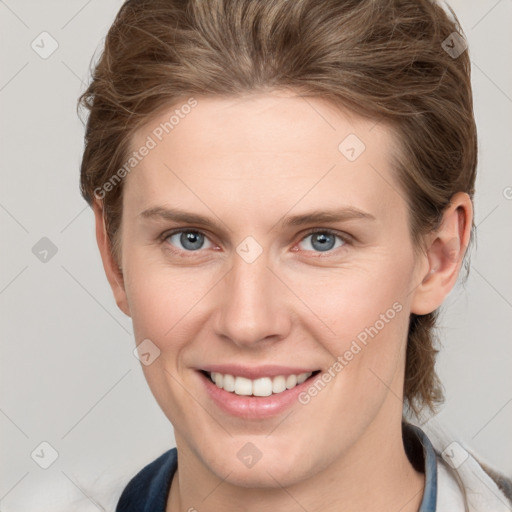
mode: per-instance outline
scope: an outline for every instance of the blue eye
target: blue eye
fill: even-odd
[[[166,239],[170,244],[175,246],[182,250],[189,251],[196,251],[203,248],[207,248],[211,246],[211,243],[205,236],[205,235],[197,231],[190,230],[188,231],[180,231],[169,235]],[[204,246],[205,242],[210,245]],[[181,247],[178,245],[181,244]]]
[[[311,233],[302,239],[300,243],[305,243],[307,247],[303,250],[311,250],[321,252],[325,252],[342,246],[346,243],[340,236],[333,233],[329,231],[317,231],[312,233]]]
[[[213,247],[212,242],[204,234],[199,231],[193,230],[183,230],[170,233],[165,237],[165,241],[174,247],[182,251],[189,252],[198,252],[199,250]],[[345,245],[346,243],[342,236],[330,231],[323,230],[311,232],[300,241],[298,245],[302,245],[301,250],[317,252],[327,252]]]

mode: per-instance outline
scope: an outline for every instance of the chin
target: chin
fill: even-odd
[[[251,441],[249,437],[245,443],[237,439],[235,447],[226,448],[221,446],[207,457],[203,457],[203,461],[218,478],[232,485],[247,488],[277,488],[294,485],[310,477],[314,468],[303,466],[309,460],[303,456],[303,452],[300,448],[300,444],[293,444],[294,451],[290,452],[290,440],[287,441],[287,446],[280,449],[276,447],[271,448],[262,446],[264,438],[260,436]],[[261,451],[256,446],[256,442],[261,446]]]
[[[269,489],[273,488],[278,489],[284,487],[288,487],[299,483],[303,480],[307,478],[307,474],[301,475],[296,473],[301,473],[300,468],[294,467],[294,473],[290,472],[290,466],[286,464],[276,468],[274,464],[265,464],[262,459],[255,467],[249,469],[241,468],[224,467],[222,472],[217,476],[233,486],[248,488],[265,488]],[[225,479],[226,473],[230,475]]]

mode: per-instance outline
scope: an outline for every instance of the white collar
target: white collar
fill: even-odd
[[[490,512],[511,512],[512,508],[504,494],[471,454],[467,452],[467,459],[455,469],[451,467],[439,455],[437,464],[438,474],[438,488],[436,512]],[[465,509],[463,494],[459,484],[454,476],[454,472],[458,474],[466,491],[469,508]]]

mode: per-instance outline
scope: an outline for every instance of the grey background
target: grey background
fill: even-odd
[[[118,0],[0,1],[0,116],[1,164],[0,214],[1,229],[0,300],[1,321],[0,418],[1,440],[0,511],[111,510],[127,478],[174,444],[172,428],[151,395],[133,351],[135,345],[130,321],[117,309],[103,272],[94,237],[92,213],[78,193],[78,172],[83,142],[83,127],[75,113],[76,101],[88,78],[88,67],[122,2]],[[475,201],[478,245],[472,256],[469,280],[451,293],[440,323],[443,346],[437,366],[446,390],[447,404],[426,428],[434,424],[449,429],[451,438],[463,442],[494,467],[512,475],[512,379],[511,375],[512,347],[512,187],[512,60],[512,0],[451,0],[468,38],[473,70],[475,112],[479,130],[479,174]],[[58,42],[57,50],[44,60],[30,46],[44,30]],[[39,443],[46,441],[58,452],[58,459],[46,470],[38,465],[50,462],[51,450]],[[58,251],[53,255],[47,241],[39,241],[46,236]]]

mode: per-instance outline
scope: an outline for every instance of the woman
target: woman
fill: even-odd
[[[151,391],[174,428],[177,445],[142,470],[125,486],[117,511],[205,511],[242,510],[403,511],[511,510],[510,481],[481,465],[459,445],[448,446],[441,456],[421,429],[406,422],[406,415],[434,409],[443,397],[435,369],[434,329],[437,309],[454,286],[474,229],[472,203],[477,155],[468,54],[455,20],[430,0],[188,0],[126,1],[108,34],[103,54],[81,103],[89,109],[81,174],[82,194],[95,210],[97,239],[105,270],[119,308],[132,318],[138,354]]]

